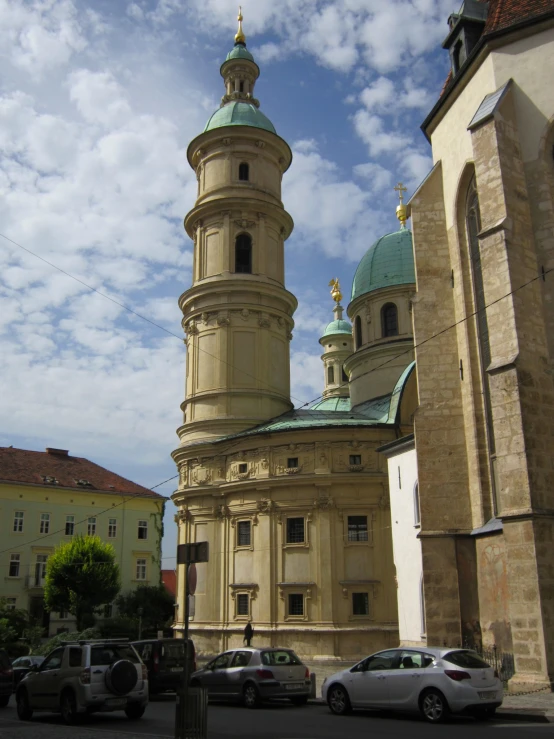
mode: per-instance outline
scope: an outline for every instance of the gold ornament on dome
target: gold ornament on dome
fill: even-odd
[[[398,192],[399,198],[399,204],[396,209],[396,215],[401,224],[401,228],[405,228],[407,217],[407,210],[403,200],[403,196],[406,191],[407,193],[407,188],[403,186],[403,182],[399,182],[394,188],[395,191]]]
[[[237,34],[235,36],[235,44],[246,44],[246,39],[242,28],[242,24],[243,18],[241,6],[239,6],[239,13],[237,19],[239,23]]]
[[[331,295],[334,301],[339,304],[342,299],[342,293],[340,289],[339,278],[334,278],[329,282],[329,286],[333,288],[331,290]]]

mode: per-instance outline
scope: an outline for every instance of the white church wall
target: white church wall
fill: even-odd
[[[419,532],[419,508],[416,491],[417,479],[417,460],[415,448],[403,449],[397,453],[389,452],[388,460],[393,552],[397,583],[398,615],[400,644],[405,645],[424,643],[424,624],[421,581],[422,577],[422,557],[421,544],[417,536]]]

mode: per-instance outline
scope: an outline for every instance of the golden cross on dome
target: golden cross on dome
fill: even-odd
[[[241,6],[239,6],[239,13],[237,18],[239,25],[237,33],[235,36],[235,44],[245,44],[246,40],[242,27],[242,23],[243,19],[242,10]]]
[[[403,192],[407,192],[407,188],[403,186],[403,182],[399,182],[394,188],[395,191],[398,192],[400,203],[402,206],[403,202]]]

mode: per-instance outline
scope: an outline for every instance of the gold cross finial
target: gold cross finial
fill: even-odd
[[[404,193],[407,192],[407,188],[403,186],[403,182],[399,182],[393,189],[398,193],[399,199],[399,204],[396,209],[396,213],[397,217],[401,224],[401,228],[404,229],[406,224],[407,216],[407,210],[403,198]]]
[[[235,36],[235,44],[244,44],[245,46],[246,40],[245,36],[242,28],[242,23],[243,19],[242,10],[241,6],[239,6],[239,13],[237,19],[239,23],[237,34]]]

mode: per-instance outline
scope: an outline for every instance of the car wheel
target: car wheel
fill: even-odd
[[[477,709],[473,714],[475,719],[479,721],[487,721],[491,718],[493,718],[496,712],[496,708],[492,707],[490,708],[485,708]]]
[[[443,694],[438,689],[429,689],[422,694],[420,701],[420,709],[423,717],[430,723],[440,723],[444,721],[450,713],[447,702]]]
[[[16,697],[16,701],[17,713],[20,720],[28,721],[32,719],[33,711],[30,706],[26,690],[23,689],[18,692]]]
[[[60,705],[60,710],[62,718],[65,724],[69,725],[73,725],[77,723],[79,715],[77,711],[77,706],[75,696],[72,690],[66,690],[61,694]]]
[[[132,720],[136,720],[140,719],[143,715],[145,711],[146,706],[140,703],[130,703],[125,709],[125,713],[128,718]]]
[[[4,696],[0,696],[0,708],[3,708],[7,706],[9,702],[11,696],[10,695],[6,695]]]
[[[253,709],[257,708],[261,704],[261,700],[260,695],[258,689],[254,683],[248,683],[244,686],[243,693],[243,701],[244,705],[248,708]]]
[[[351,711],[351,703],[346,689],[342,686],[337,684],[333,686],[329,689],[327,701],[331,711],[337,715],[345,715]]]
[[[298,706],[302,706],[306,705],[308,701],[308,697],[306,696],[297,696],[295,697],[291,697],[290,700],[293,705]]]

